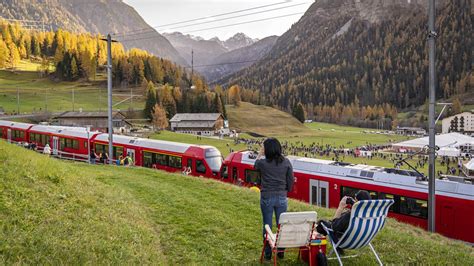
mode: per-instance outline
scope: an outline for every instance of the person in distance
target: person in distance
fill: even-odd
[[[274,138],[269,138],[264,141],[253,167],[261,172],[261,195],[260,204],[263,221],[263,237],[265,242],[265,225],[267,224],[272,228],[272,221],[273,213],[275,213],[276,223],[278,226],[281,213],[286,212],[288,203],[287,194],[292,190],[294,179],[292,166],[289,160],[282,155],[282,148],[280,142]],[[266,243],[265,254],[265,259],[270,261],[272,254],[271,247]],[[284,249],[277,253],[279,258],[284,258]]]
[[[331,221],[322,220],[318,221],[316,229],[318,233],[323,235],[327,235],[327,233],[321,225],[323,222],[325,226],[332,229],[334,232],[334,241],[337,243],[340,237],[342,236],[349,226],[351,214],[351,209],[348,208],[357,201],[366,200],[371,200],[371,196],[366,190],[361,190],[356,193],[354,198],[348,196],[344,196],[341,200],[334,216]]]

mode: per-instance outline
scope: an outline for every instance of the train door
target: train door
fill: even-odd
[[[455,215],[454,209],[452,205],[446,204],[440,204],[442,208],[437,208],[439,213],[439,211],[443,214],[439,216],[440,218],[440,223],[438,223],[436,227],[436,231],[446,236],[454,237],[453,236],[454,228],[456,228]]]
[[[238,175],[238,171],[237,167],[233,166],[235,167],[232,167],[232,183],[239,184],[240,186]]]
[[[194,172],[193,161],[191,158],[188,158],[187,161],[187,169],[188,167],[187,171],[190,173],[188,174],[192,174]]]
[[[135,151],[136,150],[132,149],[127,148],[126,150],[126,154],[130,156],[134,164],[136,162],[135,157]]]
[[[310,204],[315,205],[322,207],[328,208],[329,206],[329,188],[328,190],[329,185],[328,182],[310,179]]]
[[[11,129],[7,129],[7,138],[8,142],[11,142]]]
[[[52,154],[55,155],[59,154],[58,153],[59,143],[59,138],[57,136],[53,136],[52,150]]]

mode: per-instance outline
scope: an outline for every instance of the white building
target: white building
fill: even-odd
[[[444,118],[442,121],[442,133],[457,132],[458,132],[471,135],[474,134],[474,113],[472,112],[464,112],[450,117]]]

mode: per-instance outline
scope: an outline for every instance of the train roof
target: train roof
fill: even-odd
[[[71,137],[75,137],[86,138],[91,137],[95,134],[97,134],[101,132],[95,131],[90,131],[88,136],[87,130],[86,128],[80,127],[76,127],[56,126],[38,125],[34,125],[31,129],[32,131],[51,134],[60,135]]]
[[[168,141],[157,140],[151,139],[147,139],[135,137],[121,135],[117,135],[113,134],[113,142],[118,144],[129,145],[146,148],[163,150],[173,152],[184,153],[187,149],[193,145],[187,144]],[[95,141],[96,140],[106,142],[108,142],[108,134],[101,134],[96,137]]]
[[[34,125],[32,124],[18,122],[14,122],[10,121],[0,120],[0,126],[10,127],[18,129],[27,129],[32,126]]]
[[[422,180],[421,176],[414,171],[381,167],[367,165],[343,163],[334,161],[292,156],[287,156],[292,164],[294,172],[323,175],[328,175],[332,177],[343,179],[349,179],[355,181],[366,183],[374,182],[381,185],[398,186],[408,186],[417,191],[426,191],[428,182]],[[438,179],[436,182],[436,188],[437,192],[442,192],[453,193],[457,195],[464,195],[474,200],[474,185],[466,183],[462,180],[446,180]],[[242,163],[253,165],[256,157],[254,152],[242,152]]]

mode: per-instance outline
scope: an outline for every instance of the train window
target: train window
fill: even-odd
[[[73,140],[72,144],[72,148],[78,150],[79,148],[79,141],[77,140]]]
[[[65,147],[65,140],[66,139],[62,138],[60,140],[60,150],[63,150]]]
[[[380,192],[378,198],[379,199],[390,199],[394,200],[395,203],[390,206],[389,211],[394,212],[398,212],[398,207],[397,200],[396,200],[394,195],[392,194],[391,194]]]
[[[83,144],[83,148],[86,149],[87,149],[88,144],[87,141],[84,141]]]
[[[72,148],[73,144],[72,146],[72,139],[66,139],[65,143],[66,141],[66,143],[65,147],[68,148]]]
[[[252,184],[261,184],[261,176],[260,171],[255,170],[251,170],[247,169],[245,171],[246,182]]]
[[[151,168],[153,164],[153,158],[152,153],[148,152],[143,152],[143,164],[146,168],[147,167]]]
[[[423,200],[415,199],[413,198],[400,196],[400,200],[399,204],[400,208],[400,213],[403,214],[422,218],[426,219],[428,211],[427,210],[427,201]]]
[[[196,171],[200,173],[204,173],[206,172],[206,168],[203,161],[201,160],[196,160]]]
[[[41,135],[41,143],[44,145],[48,144],[48,136],[44,135]]]
[[[182,166],[182,161],[181,157],[175,156],[169,156],[169,166],[171,167],[180,169]]]
[[[123,151],[123,147],[116,147],[114,146],[113,148],[114,158],[119,158],[120,156],[124,156]]]
[[[228,177],[228,167],[225,165],[224,165],[221,170],[221,178],[223,179],[227,179]]]
[[[168,162],[169,156],[164,154],[155,154],[156,158],[156,163],[163,166],[168,166]]]
[[[343,186],[341,192],[341,200],[342,198],[342,197],[347,196],[354,198],[355,198],[355,196],[358,191],[359,191],[364,189],[351,188],[353,187],[347,187]],[[377,199],[378,197],[378,193],[375,191],[366,190],[370,195],[372,199]]]
[[[106,147],[105,149],[105,145],[97,144],[95,144],[95,152],[98,153],[102,152],[103,153],[108,153]]]
[[[345,196],[353,197],[354,198],[356,193],[360,190],[359,189],[348,187],[344,187],[346,186],[342,187],[341,192],[341,198]]]

